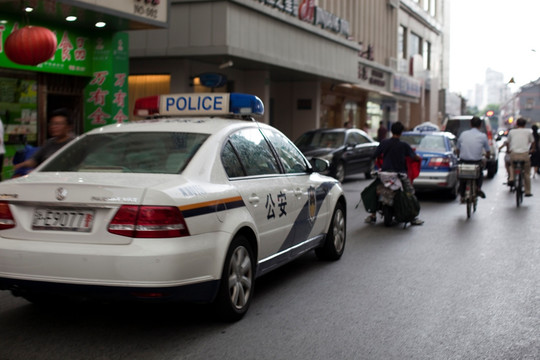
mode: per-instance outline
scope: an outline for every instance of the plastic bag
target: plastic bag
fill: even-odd
[[[416,196],[412,193],[404,191],[396,191],[394,198],[394,212],[396,221],[401,222],[410,222],[416,218],[419,214],[420,210],[420,205]]]

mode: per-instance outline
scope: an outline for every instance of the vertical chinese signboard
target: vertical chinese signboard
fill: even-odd
[[[128,120],[127,109],[127,95],[128,87],[127,80],[129,69],[128,36],[126,33],[117,33],[109,38],[98,38],[94,50],[91,79],[85,90],[85,117],[84,130],[87,131],[106,124],[123,122]]]

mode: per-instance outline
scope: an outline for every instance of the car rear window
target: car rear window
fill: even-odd
[[[208,138],[207,134],[173,132],[133,132],[129,133],[108,133],[88,135],[63,148],[51,162],[40,171],[83,172],[109,172],[177,174],[182,172],[204,141]]]
[[[436,135],[402,135],[401,140],[408,143],[412,147],[417,150],[445,151],[446,151],[446,145],[443,137]]]
[[[445,131],[451,132],[453,134],[457,137],[459,137],[459,136],[463,131],[471,129],[470,123],[469,119],[456,120],[458,119],[449,119],[446,124]],[[486,129],[486,125],[484,121],[482,121],[480,130],[485,133],[487,133]]]

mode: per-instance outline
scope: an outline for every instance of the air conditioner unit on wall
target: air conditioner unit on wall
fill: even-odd
[[[387,0],[388,5],[393,6],[391,7],[398,8],[399,6],[399,4],[400,0]]]

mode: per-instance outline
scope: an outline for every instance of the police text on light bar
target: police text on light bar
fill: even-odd
[[[264,114],[264,106],[262,102],[258,97],[254,95],[235,93],[192,93],[188,94],[172,94],[143,98],[137,100],[135,105],[134,114],[138,116],[163,115],[164,116],[179,116],[224,115],[228,114],[243,115],[260,115]]]

